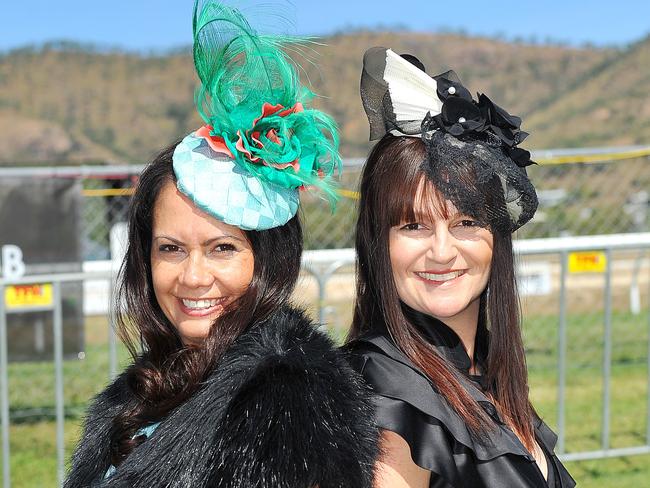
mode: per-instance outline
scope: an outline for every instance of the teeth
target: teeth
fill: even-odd
[[[182,299],[182,302],[185,307],[193,309],[203,309],[212,307],[216,305],[219,301],[219,299],[200,300],[196,300]]]
[[[432,281],[448,281],[456,278],[462,275],[465,271],[459,270],[460,271],[455,271],[447,273],[441,274],[431,273],[427,273],[421,272],[415,274],[425,279]]]

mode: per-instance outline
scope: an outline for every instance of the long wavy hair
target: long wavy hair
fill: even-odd
[[[176,182],[171,161],[175,144],[161,152],[143,171],[130,206],[128,228],[128,245],[120,274],[114,307],[117,332],[133,357],[133,363],[125,372],[126,383],[136,398],[135,405],[114,418],[111,435],[111,460],[115,466],[121,464],[135,447],[143,441],[142,436],[133,437],[138,429],[161,419],[196,391],[226,350],[246,330],[289,301],[300,271],[302,248],[302,229],[297,215],[283,226],[261,231],[244,231],[254,254],[254,268],[252,280],[244,294],[228,306],[215,322],[201,347],[184,345],[178,332],[162,311],[155,297],[150,262],[154,208],[159,194],[164,185]]]
[[[496,425],[466,390],[456,369],[435,351],[404,314],[393,277],[389,251],[389,232],[391,227],[415,219],[416,196],[418,189],[427,178],[423,163],[427,157],[425,146],[420,139],[387,135],[378,142],[370,153],[361,176],[359,214],[356,230],[357,273],[356,296],[353,321],[348,340],[352,340],[371,330],[377,324],[384,324],[396,344],[407,357],[427,375],[430,381],[467,425],[471,433],[479,438]],[[486,372],[489,396],[493,399],[502,417],[520,437],[527,448],[532,449],[534,445],[533,419],[535,414],[528,398],[527,371],[520,327],[520,310],[515,277],[511,234],[491,228],[493,235],[493,253],[488,283],[480,298],[477,338],[477,346],[487,347]],[[433,187],[424,198],[442,205],[444,214],[444,198]],[[493,191],[487,206],[504,205],[502,192]],[[473,192],[481,189],[468,172],[466,184],[474,186]],[[475,216],[484,221],[485,215]],[[488,184],[500,185],[498,180]]]

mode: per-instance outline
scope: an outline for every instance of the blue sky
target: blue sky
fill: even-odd
[[[588,42],[598,45],[623,45],[637,40],[650,32],[650,1],[646,0],[584,0],[484,1],[424,0],[390,1],[371,0],[293,0],[295,32],[301,34],[324,35],[353,28],[401,27],[416,31],[461,30],[471,34],[529,39],[562,41],[577,45]],[[109,0],[105,1],[79,0],[33,0],[26,2],[15,0],[0,0],[0,51],[29,44],[62,39],[92,43],[105,47],[115,47],[144,51],[151,49],[162,50],[190,44],[192,0]]]

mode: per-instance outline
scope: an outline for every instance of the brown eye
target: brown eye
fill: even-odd
[[[222,253],[233,252],[237,250],[235,246],[233,244],[227,243],[223,243],[218,245],[214,248],[214,251],[218,253]]]
[[[469,219],[464,219],[460,221],[460,225],[464,227],[476,227],[480,226],[479,222]]]
[[[401,227],[402,230],[413,231],[419,230],[422,228],[421,224],[417,223],[408,223]]]
[[[164,253],[176,253],[181,251],[180,247],[176,245],[172,244],[163,244],[158,247],[159,252]]]

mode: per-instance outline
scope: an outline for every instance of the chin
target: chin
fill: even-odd
[[[441,319],[452,318],[460,314],[465,311],[469,307],[461,305],[457,305],[441,306],[438,304],[432,307],[428,307],[426,313],[436,318]]]
[[[430,315],[441,320],[445,319],[452,318],[462,312],[462,310],[458,310],[450,311],[446,310],[442,311],[438,310],[431,310],[427,313]]]
[[[208,336],[213,319],[209,321],[203,321],[200,323],[180,324],[177,329],[184,343],[200,343]]]

